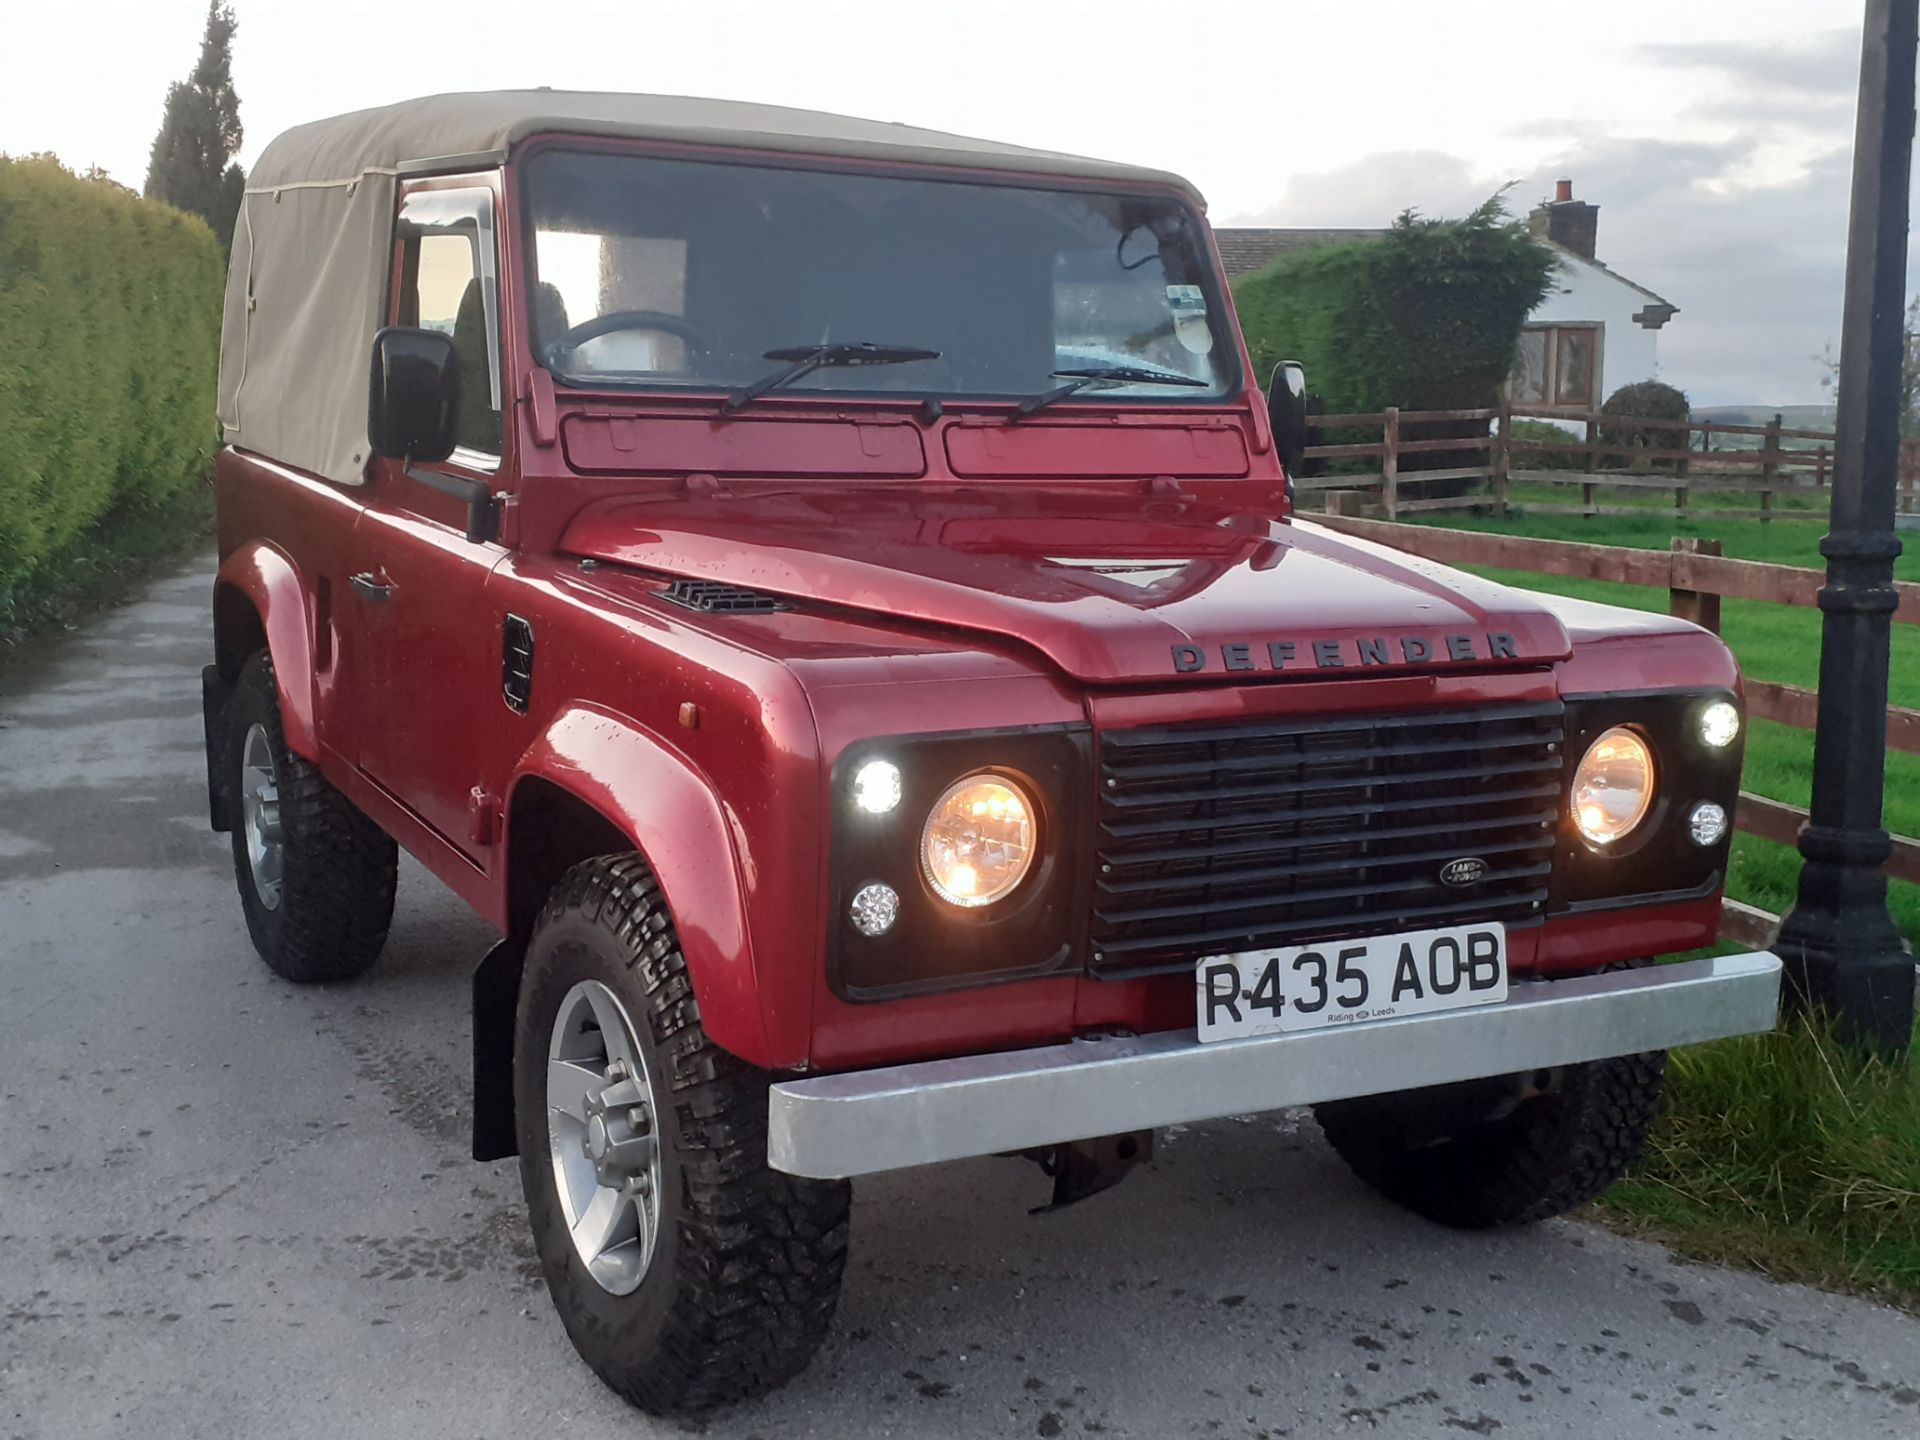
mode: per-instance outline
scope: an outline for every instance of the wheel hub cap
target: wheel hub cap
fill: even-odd
[[[651,1261],[657,1237],[659,1217],[660,1155],[654,1128],[654,1093],[630,1018],[612,990],[596,981],[584,981],[572,987],[559,1006],[550,1043],[546,1088],[551,1157],[557,1201],[579,1258],[593,1278],[611,1293],[626,1294],[638,1287]]]
[[[278,910],[284,891],[284,835],[272,747],[264,726],[255,723],[246,734],[243,750],[240,781],[244,833],[253,883],[258,900],[265,909]]]

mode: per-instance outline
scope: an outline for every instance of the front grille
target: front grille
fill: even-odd
[[[1178,968],[1203,955],[1305,942],[1323,937],[1491,920],[1510,922],[1539,918],[1545,907],[1562,792],[1563,706],[1554,701],[1436,712],[1327,717],[1108,731],[1099,736],[1101,793],[1091,969],[1107,975]],[[1453,888],[1439,879],[1448,862],[1469,857],[1485,861],[1485,876],[1478,884]]]

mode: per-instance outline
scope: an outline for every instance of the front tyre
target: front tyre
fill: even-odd
[[[576,1350],[609,1387],[636,1406],[656,1414],[687,1414],[768,1393],[803,1369],[829,1330],[845,1268],[850,1186],[793,1177],[771,1170],[766,1161],[767,1077],[714,1045],[704,1032],[671,918],[652,873],[638,855],[594,859],[573,867],[556,887],[530,938],[518,1010],[514,1051],[515,1114],[528,1215],[550,1294]]]
[[[235,803],[232,843],[236,880],[249,933],[260,956],[275,973],[298,984],[354,979],[372,966],[384,945],[394,909],[398,850],[393,840],[328,782],[317,765],[287,749],[274,670],[269,653],[260,650],[244,665],[226,713],[228,793]]]
[[[1602,1194],[1639,1155],[1659,1107],[1667,1052],[1656,1051],[1576,1064],[1545,1072],[1317,1104],[1315,1116],[1331,1144],[1361,1179],[1400,1205],[1437,1222],[1466,1230],[1527,1224],[1564,1213]]]

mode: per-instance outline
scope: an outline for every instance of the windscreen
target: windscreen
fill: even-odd
[[[820,367],[787,382],[786,390],[994,398],[1026,397],[1060,386],[1062,372],[1108,371],[1076,398],[1220,399],[1238,382],[1234,350],[1199,222],[1185,204],[1173,198],[548,150],[532,158],[527,181],[536,285],[533,324],[537,356],[560,378],[576,385],[712,390],[750,385],[783,365],[767,353],[854,344],[939,353],[933,357]]]

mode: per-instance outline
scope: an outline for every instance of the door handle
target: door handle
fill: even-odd
[[[367,600],[384,601],[390,599],[394,588],[392,584],[378,579],[372,572],[364,572],[351,575],[350,582],[356,592]]]

